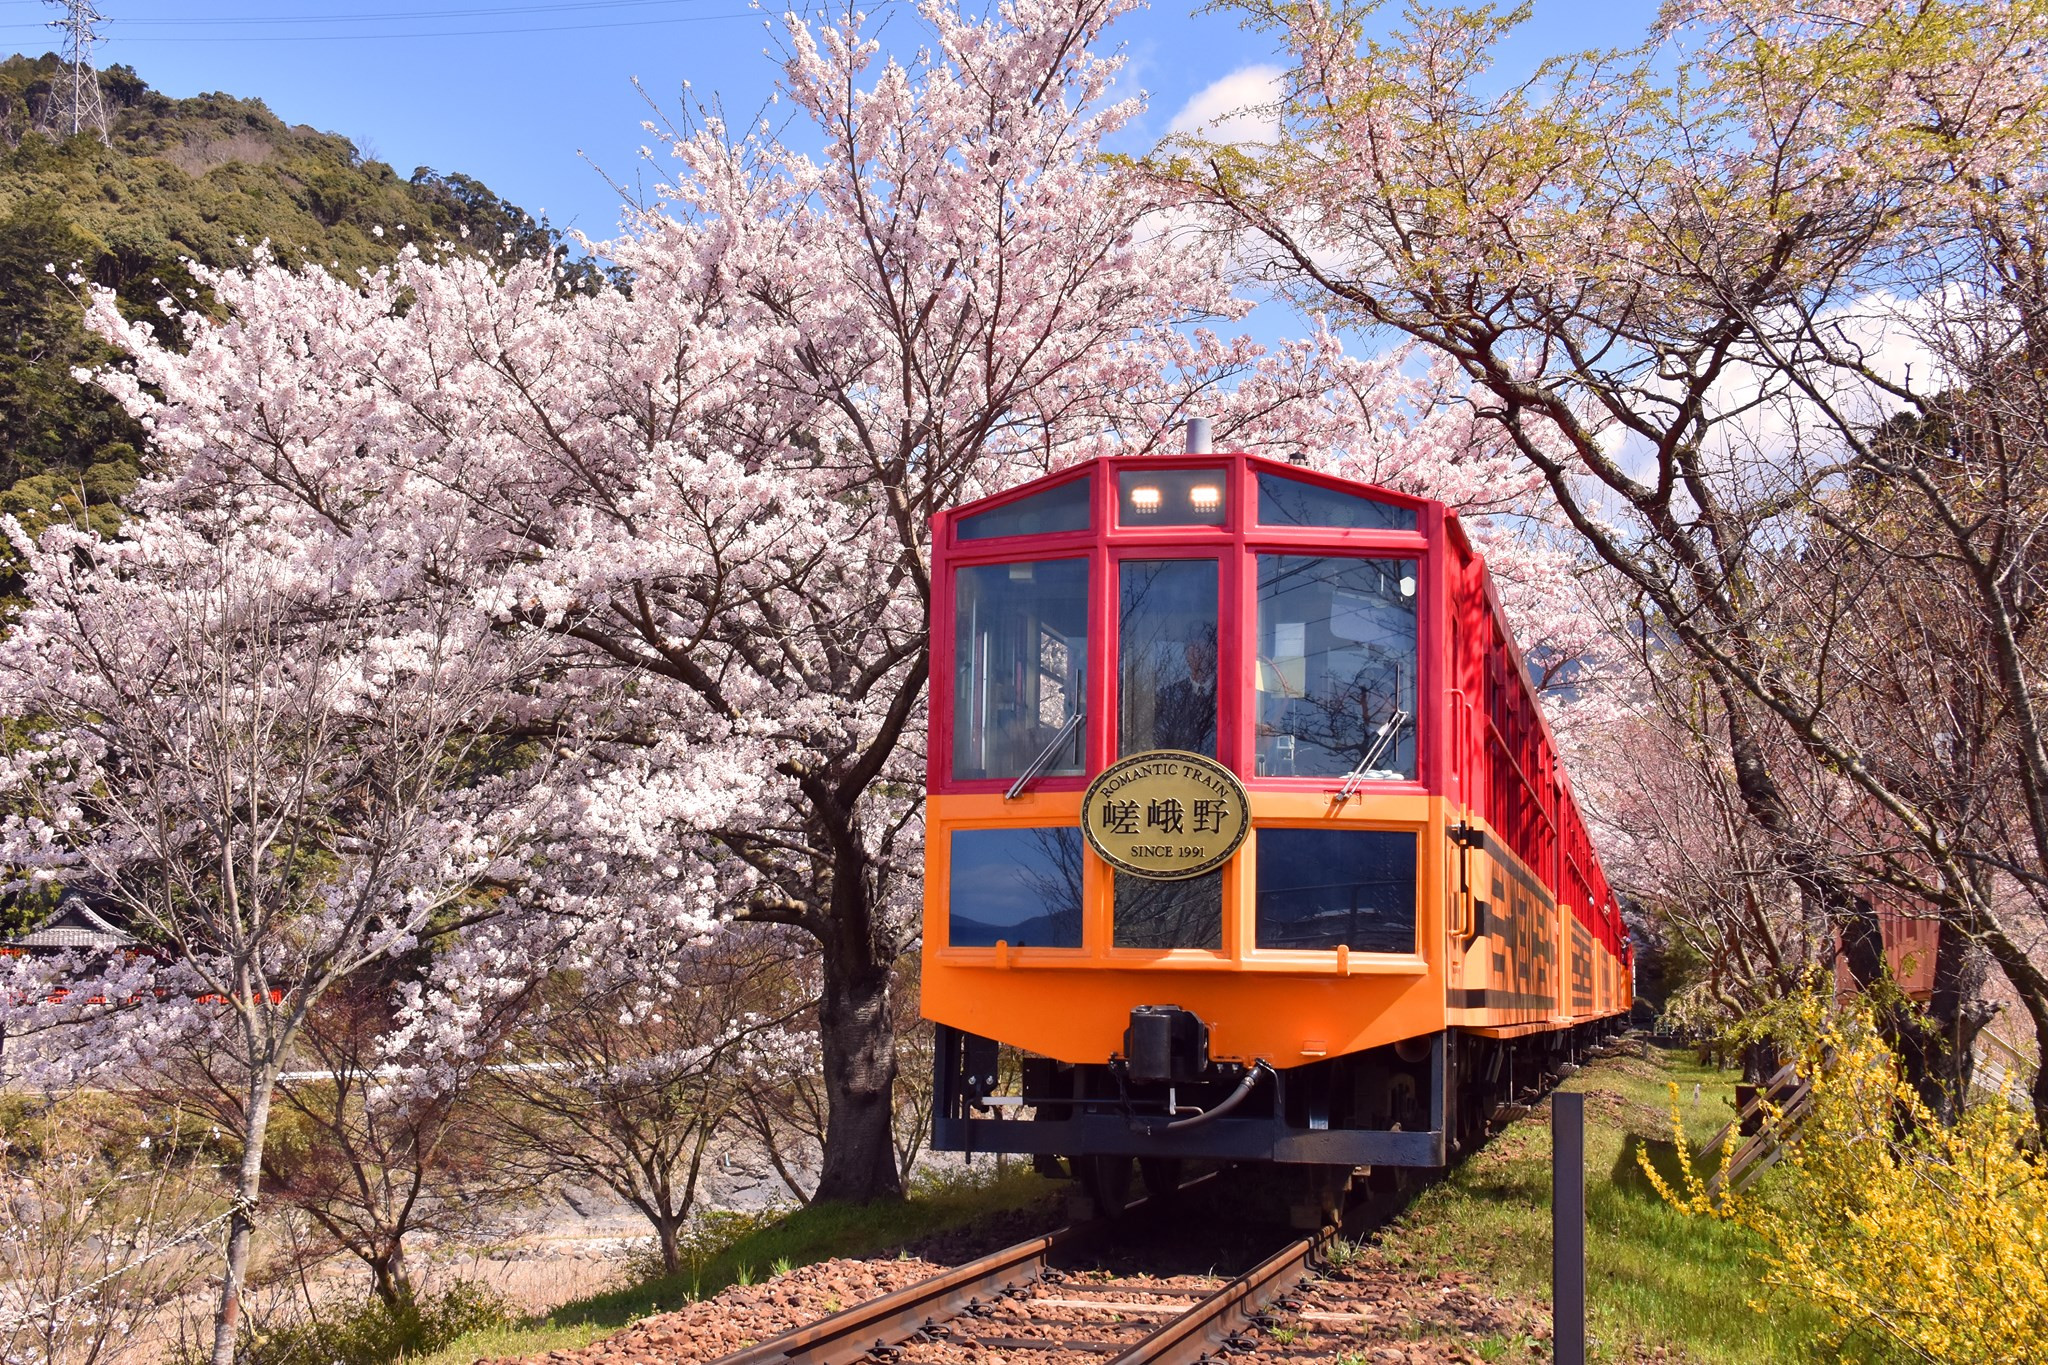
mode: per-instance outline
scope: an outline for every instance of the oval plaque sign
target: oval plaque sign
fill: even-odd
[[[1086,789],[1081,824],[1089,844],[1114,869],[1159,881],[1197,877],[1220,866],[1242,843],[1249,829],[1248,795],[1236,775],[1215,760],[1184,750],[1152,750],[1129,755],[1106,768]]]

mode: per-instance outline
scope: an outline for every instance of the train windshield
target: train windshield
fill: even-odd
[[[1082,770],[1086,724],[1076,722],[1084,702],[1087,669],[1088,565],[1086,559],[1058,559],[963,567],[955,577],[955,626],[953,778],[958,779],[1016,778],[1047,748],[1055,748],[1042,772],[1047,775],[1078,775]]]
[[[1367,780],[1408,780],[1416,776],[1417,560],[1260,555],[1259,565],[1256,702],[1256,776],[1359,776]]]
[[[1216,757],[1218,702],[1218,562],[1214,559],[1130,560],[1119,564],[1119,756],[1151,749],[1180,749]]]

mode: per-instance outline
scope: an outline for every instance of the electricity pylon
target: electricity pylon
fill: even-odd
[[[110,141],[106,110],[92,58],[92,47],[99,39],[97,26],[106,21],[89,0],[45,0],[65,10],[65,16],[47,25],[66,34],[66,59],[71,67],[68,89],[60,85],[50,121],[54,128],[75,135],[90,128],[104,144]]]

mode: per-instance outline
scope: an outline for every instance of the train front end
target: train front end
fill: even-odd
[[[937,516],[922,1010],[939,1026],[935,1146],[952,1150],[1270,1161],[1335,1167],[1441,1165],[1455,1101],[1443,949],[1454,874],[1444,791],[1442,506],[1241,454],[1099,460]],[[1012,1071],[999,1044],[1023,1054]]]

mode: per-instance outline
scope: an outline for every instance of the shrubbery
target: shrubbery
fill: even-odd
[[[1800,997],[1783,1013],[1779,1036],[1786,1055],[1814,1082],[1814,1107],[1792,1132],[1779,1110],[1766,1113],[1787,1143],[1781,1174],[1745,1197],[1715,1188],[1693,1167],[1673,1097],[1681,1176],[1675,1189],[1641,1156],[1642,1167],[1666,1199],[1690,1212],[1742,1222],[1769,1244],[1767,1281],[1813,1300],[1847,1332],[1864,1332],[1894,1342],[1922,1360],[1973,1364],[2037,1359],[2048,1334],[2048,1171],[2030,1115],[2005,1094],[1979,1095],[1960,1107],[1960,1120],[1946,1127],[1902,1074],[1867,1005],[1842,1008],[1818,993]]]
[[[510,1306],[494,1291],[475,1281],[458,1280],[438,1294],[421,1295],[391,1307],[373,1296],[357,1307],[245,1339],[236,1353],[241,1365],[381,1365],[438,1351],[470,1332],[503,1325],[514,1319]],[[183,1365],[198,1365],[203,1355]]]

